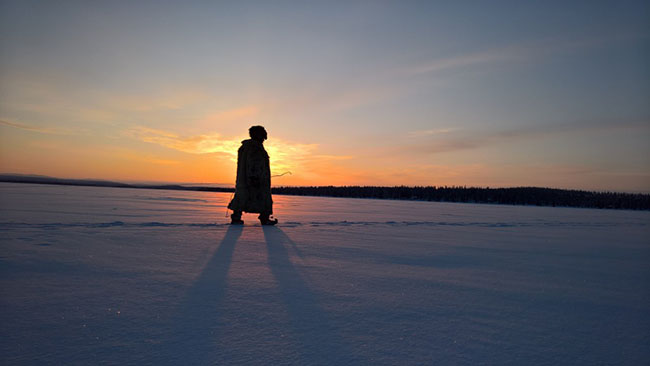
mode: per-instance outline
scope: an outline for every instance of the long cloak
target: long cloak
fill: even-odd
[[[227,207],[234,211],[242,211],[252,213],[259,213],[272,214],[271,183],[269,156],[261,142],[251,139],[242,141],[242,146],[238,150],[237,173],[236,184],[234,197]]]

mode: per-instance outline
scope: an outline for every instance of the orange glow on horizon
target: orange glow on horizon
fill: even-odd
[[[237,149],[247,136],[243,134],[227,137],[215,132],[183,136],[170,131],[139,126],[130,127],[115,137],[107,137],[101,140],[63,129],[43,129],[26,124],[6,123],[2,127],[14,137],[0,143],[0,171],[7,173],[38,174],[64,178],[190,183],[235,184]],[[579,166],[551,164],[487,164],[483,162],[442,161],[436,164],[416,160],[381,146],[374,150],[360,150],[346,149],[346,155],[327,154],[319,144],[288,141],[270,131],[270,137],[265,146],[270,155],[272,174],[277,175],[288,171],[293,174],[273,178],[272,185],[317,185],[437,185],[485,186],[500,187],[532,185],[563,188],[600,189],[604,186],[617,187],[619,176],[591,171]],[[449,134],[448,130],[425,131],[427,136]],[[585,181],[595,182],[601,186],[585,186]],[[443,157],[455,157],[438,153]]]

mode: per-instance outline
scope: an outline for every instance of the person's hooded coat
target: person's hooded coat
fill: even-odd
[[[269,156],[261,142],[251,139],[243,140],[241,146],[238,151],[237,172],[236,184],[234,197],[227,207],[234,211],[242,211],[252,213],[261,213],[272,214],[271,183]]]

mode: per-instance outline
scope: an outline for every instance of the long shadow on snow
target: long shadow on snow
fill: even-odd
[[[295,247],[295,243],[278,227],[262,227],[267,245],[268,259],[271,272],[278,284],[282,298],[286,304],[294,338],[297,342],[305,364],[328,365],[344,365],[357,364],[361,361],[353,357],[348,346],[343,342],[331,320],[320,304],[317,297],[291,262],[285,244],[291,245]]]
[[[170,336],[161,346],[157,354],[161,359],[157,364],[166,364],[175,365],[186,364],[191,365],[210,364],[217,358],[219,353],[218,334],[223,326],[220,320],[220,306],[226,293],[227,277],[236,242],[241,235],[243,228],[239,226],[229,226],[218,248],[201,273],[174,314],[169,330]]]

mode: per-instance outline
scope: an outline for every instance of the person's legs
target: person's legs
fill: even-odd
[[[260,215],[258,217],[262,225],[274,225],[278,223],[278,220],[276,219],[271,220],[270,217],[270,213],[266,212],[264,213],[260,213]]]
[[[233,211],[233,214],[231,214],[231,224],[241,224],[245,223],[241,220],[242,212],[243,211]]]

